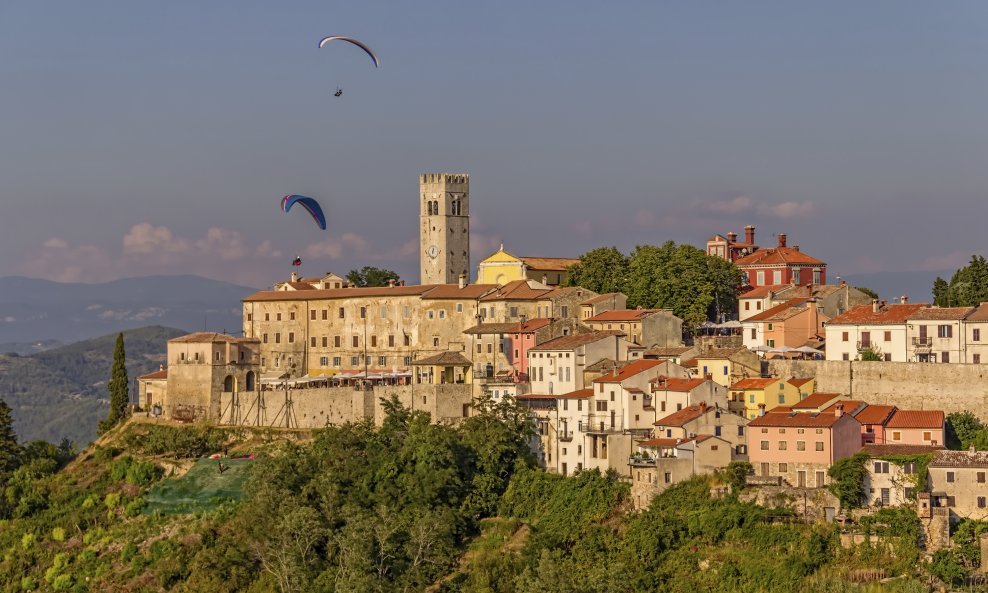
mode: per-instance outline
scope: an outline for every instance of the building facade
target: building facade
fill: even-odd
[[[470,197],[469,174],[429,173],[420,176],[420,283],[424,285],[433,284],[457,284],[460,278],[469,279],[470,265],[470,246],[469,225]]]

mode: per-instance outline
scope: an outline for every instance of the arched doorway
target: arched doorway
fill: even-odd
[[[236,385],[236,379],[232,375],[228,375],[224,381],[224,392],[232,393],[235,389]]]
[[[255,373],[252,371],[248,371],[245,378],[246,391],[255,391]]]

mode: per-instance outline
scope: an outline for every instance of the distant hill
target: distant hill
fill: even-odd
[[[67,437],[82,446],[96,437],[97,420],[105,416],[108,408],[106,385],[111,369],[116,332],[101,337],[83,341],[25,356],[0,354],[0,395],[13,409],[15,431],[21,440],[42,439],[55,442]],[[165,361],[165,347],[167,340],[187,332],[169,327],[151,326],[124,332],[128,374],[132,385],[135,377],[158,369]]]
[[[955,271],[949,270],[940,271],[915,271],[881,272],[867,274],[853,274],[843,279],[853,286],[863,286],[871,289],[878,293],[881,298],[891,302],[902,295],[906,295],[911,302],[922,303],[932,303],[932,285],[937,276],[949,279]]]
[[[16,276],[0,277],[0,343],[36,343],[51,339],[66,343],[145,326],[151,323],[190,330],[238,331],[242,324],[241,299],[256,290],[252,288],[190,275],[178,276],[154,276],[131,278],[96,284],[64,283]],[[12,348],[2,352],[19,350]]]

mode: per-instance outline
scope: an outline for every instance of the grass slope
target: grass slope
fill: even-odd
[[[228,459],[216,460],[207,458],[198,460],[184,475],[164,480],[155,485],[145,496],[146,504],[143,513],[186,514],[213,510],[224,502],[232,500],[237,501],[243,499],[243,490],[253,459]],[[220,460],[226,468],[221,474],[217,468]]]

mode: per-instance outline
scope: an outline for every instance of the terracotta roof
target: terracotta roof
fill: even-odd
[[[679,347],[660,347],[656,346],[648,350],[647,354],[663,357],[666,356],[672,357],[681,355],[693,349],[694,347],[687,346]]]
[[[944,425],[944,412],[939,410],[900,410],[895,411],[886,424],[886,428],[922,428],[943,429]]]
[[[358,297],[395,296],[419,296],[439,285],[414,285],[409,286],[358,288],[318,289],[302,291],[261,291],[244,298],[243,302],[296,300],[307,300],[338,299]]]
[[[695,368],[698,366],[698,362],[697,358],[690,358],[692,359],[681,360],[679,364],[685,368]]]
[[[167,369],[163,369],[161,370],[155,371],[138,377],[139,380],[167,379]]]
[[[585,367],[584,370],[590,372],[612,372],[616,368],[620,368],[632,362],[633,361],[618,361],[608,358],[603,358]]]
[[[787,285],[765,285],[761,286],[753,287],[739,296],[740,299],[759,298],[764,298],[771,294],[787,287]]]
[[[963,319],[974,310],[972,307],[929,307],[920,310],[907,318],[910,320],[959,320]]]
[[[912,445],[892,444],[868,444],[863,447],[861,451],[866,454],[872,457],[900,455],[911,455],[931,453],[945,449],[941,446]]]
[[[702,359],[717,359],[728,358],[740,352],[748,350],[744,347],[738,347],[736,348],[712,348],[703,351],[695,357],[699,360]]]
[[[418,366],[434,365],[439,366],[443,365],[450,366],[472,366],[471,361],[466,358],[459,352],[442,352],[442,353],[413,361],[412,364]]]
[[[548,394],[522,394],[515,396],[515,399],[522,401],[531,400],[556,400],[559,396]]]
[[[647,447],[675,447],[675,446],[691,442],[702,442],[711,438],[713,436],[704,434],[686,438],[654,438],[636,442],[638,446]]]
[[[211,332],[196,332],[168,340],[169,343],[257,343],[260,341],[256,338],[240,338],[221,333]]]
[[[560,271],[564,271],[569,267],[580,263],[580,259],[576,258],[530,257],[518,257],[530,270]]]
[[[614,292],[602,294],[584,301],[580,304],[594,304],[608,300],[621,293]]]
[[[310,282],[304,281],[286,282],[280,285],[289,287],[294,290],[314,290],[315,288]]]
[[[866,402],[855,400],[838,400],[820,412],[832,414],[835,412],[838,405],[843,406],[843,409],[846,414],[855,415],[868,405]]]
[[[595,379],[593,383],[619,383],[638,374],[665,363],[665,361],[646,359],[648,360],[637,360],[618,369],[616,373],[613,372]]]
[[[967,317],[966,321],[988,321],[988,303],[980,303]]]
[[[857,325],[902,324],[920,309],[927,307],[927,304],[894,304],[881,306],[877,312],[873,311],[873,304],[860,305],[852,308],[846,312],[828,321],[826,325]]]
[[[654,422],[656,426],[681,426],[704,415],[708,411],[717,409],[715,407],[706,405],[704,402],[700,404],[688,406],[664,417]]]
[[[847,413],[841,416],[831,413],[822,412],[818,414],[793,412],[791,413],[768,413],[762,416],[757,417],[749,422],[749,427],[807,427],[811,428],[820,427],[831,427],[842,418],[854,418]]]
[[[560,399],[577,399],[588,398],[593,397],[593,391],[590,387],[585,389],[581,389],[557,396]]]
[[[883,405],[873,405],[869,404],[854,415],[862,425],[884,425],[896,408],[895,406]]]
[[[745,322],[750,322],[770,321],[786,311],[798,307],[800,308],[793,312],[798,313],[806,308],[800,306],[809,300],[806,298],[798,298],[788,300],[778,305],[774,306],[746,319]]]
[[[936,467],[959,468],[968,467],[983,468],[988,467],[988,451],[966,451],[940,450],[934,452],[933,457],[928,467]]]
[[[798,388],[807,383],[814,381],[814,378],[790,378],[787,382],[792,385]]]
[[[479,299],[483,301],[518,300],[533,300],[538,299],[544,296],[553,289],[547,288],[533,288],[529,283],[535,281],[525,280],[516,280],[499,287],[494,290]]]
[[[573,334],[553,339],[529,349],[529,352],[535,351],[556,350],[567,350],[604,339],[613,336],[621,336],[625,335],[623,332],[611,330],[606,330],[580,334]]]
[[[446,284],[444,285],[435,285],[422,295],[422,299],[477,299],[495,290],[497,285],[485,284],[468,284],[461,288],[456,284]]]
[[[815,392],[805,398],[797,403],[792,405],[792,409],[797,410],[817,409],[826,404],[828,404],[842,395],[838,393]]]
[[[802,252],[790,247],[773,247],[769,248],[762,248],[747,256],[741,258],[735,261],[735,265],[740,267],[749,266],[774,265],[781,264],[810,264],[814,265],[825,266],[825,263]]]
[[[550,299],[569,295],[569,294],[585,292],[591,293],[593,292],[578,286],[554,286],[539,298],[544,299]],[[581,294],[577,294],[577,296],[582,296]]]
[[[764,389],[773,384],[781,380],[777,378],[747,378],[739,381],[730,386],[731,391],[732,390]]]
[[[583,320],[584,323],[601,322],[633,322],[640,321],[655,314],[661,313],[664,310],[658,309],[627,309],[623,310],[613,310],[603,312]]]
[[[653,389],[659,391],[688,392],[696,388],[705,383],[708,379],[700,378],[680,378],[673,377],[665,379],[665,385],[662,385],[657,382],[653,382],[654,386]]]
[[[519,333],[531,333],[550,324],[554,320],[545,318],[539,318],[520,323],[511,322],[505,323],[484,323],[465,329],[462,333],[471,334],[496,334]]]

